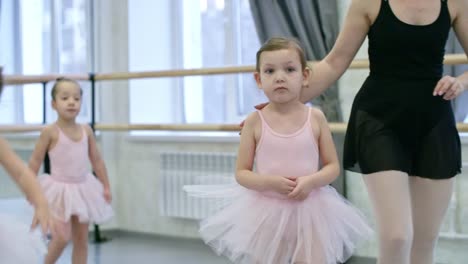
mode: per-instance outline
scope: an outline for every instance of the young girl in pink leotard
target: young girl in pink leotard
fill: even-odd
[[[334,264],[345,261],[351,256],[357,242],[367,237],[372,232],[358,210],[352,206],[329,185],[339,174],[339,164],[336,151],[326,119],[320,110],[306,106],[299,100],[302,88],[307,86],[307,81],[310,71],[307,67],[303,51],[299,44],[291,39],[273,38],[266,42],[257,53],[257,67],[254,75],[258,86],[269,99],[269,104],[262,109],[249,115],[246,120],[242,131],[238,153],[236,175],[237,186],[234,197],[232,189],[226,189],[226,195],[230,195],[232,202],[213,215],[202,221],[200,229],[201,238],[217,253],[225,255],[234,263],[266,263],[271,264],[304,263]],[[222,198],[223,190],[208,192],[206,186],[185,186],[185,190],[191,195],[203,197],[213,197]]]

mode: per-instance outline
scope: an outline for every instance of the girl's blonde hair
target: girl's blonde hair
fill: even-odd
[[[256,71],[260,73],[260,58],[262,53],[266,51],[273,51],[287,49],[292,49],[296,50],[299,56],[301,64],[303,71],[307,66],[307,62],[304,51],[299,41],[292,38],[274,37],[266,41],[258,51],[256,55]]]

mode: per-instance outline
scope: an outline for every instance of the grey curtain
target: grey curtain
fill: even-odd
[[[468,93],[465,92],[456,99],[452,101],[452,105],[455,113],[455,118],[457,122],[463,122],[468,116]],[[453,31],[451,31],[449,36],[446,47],[446,54],[463,54],[465,53],[463,49],[457,39]],[[445,66],[444,70],[444,74],[453,76],[455,77],[467,71],[468,71],[468,65],[464,64],[465,65],[449,65]]]
[[[324,58],[333,46],[339,31],[338,18],[338,8],[335,0],[250,0],[250,6],[256,26],[257,31],[261,44],[269,38],[277,36],[293,37],[299,40],[305,48],[306,55],[308,60],[319,60]],[[322,108],[329,121],[342,121],[342,115],[338,95],[338,91],[336,85],[329,89],[318,98],[313,100],[313,104]]]

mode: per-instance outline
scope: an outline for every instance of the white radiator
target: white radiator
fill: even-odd
[[[191,152],[165,152],[160,154],[161,166],[160,170],[161,182],[159,194],[160,208],[161,215],[165,216],[195,219],[201,219],[209,215],[215,208],[215,204],[209,200],[189,197],[183,189],[183,185],[212,184],[222,184],[232,180],[235,172],[236,153]]]
[[[210,184],[222,184],[234,180],[236,153],[190,152],[165,152],[160,154],[161,164],[160,172],[161,178],[161,182],[159,194],[160,206],[160,213],[164,216],[194,219],[201,219],[211,214],[216,208],[214,203],[209,200],[190,197],[183,190],[183,185]],[[466,237],[468,235],[460,233],[457,229],[457,214],[463,201],[456,200],[458,194],[456,190],[446,216],[443,230],[441,234],[444,237]],[[464,164],[464,170],[468,168],[467,164]],[[457,177],[457,181],[461,180],[461,175]]]

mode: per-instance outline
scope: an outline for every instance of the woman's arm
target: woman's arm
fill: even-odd
[[[27,199],[32,203],[35,208],[35,213],[32,225],[33,229],[40,223],[42,231],[45,234],[50,228],[53,232],[53,225],[52,218],[49,214],[48,203],[44,196],[37,180],[34,174],[18,156],[14,152],[4,140],[0,138],[0,164],[5,168],[7,172],[14,180],[26,196]]]
[[[462,46],[464,50],[466,55],[468,56],[468,6],[468,0],[459,0],[454,2],[458,5],[458,13],[453,25],[453,27],[458,39]],[[463,74],[457,77],[462,86],[464,91],[468,91],[468,71]]]
[[[347,13],[343,27],[338,36],[333,48],[325,58],[316,64],[311,66],[312,71],[309,80],[308,88],[302,90],[301,101],[305,103],[316,97],[322,93],[335,82],[339,79],[349,66],[362,44],[366,37],[372,22],[369,16],[369,10],[372,8],[376,9],[380,1],[370,0],[353,0]]]
[[[453,28],[466,54],[468,54],[468,13],[465,11],[468,10],[468,0],[454,0],[448,2],[450,11],[453,21]],[[446,100],[451,100],[455,98],[463,92],[468,90],[468,71],[456,77],[448,76],[448,75],[441,78],[434,89],[433,94],[435,96],[442,96]]]

